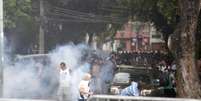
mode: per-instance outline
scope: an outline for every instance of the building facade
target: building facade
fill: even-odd
[[[116,51],[122,50],[120,51],[145,51],[156,50],[160,50],[164,44],[161,33],[158,32],[153,25],[149,22],[143,23],[145,22],[134,21],[135,22],[131,21],[123,25],[122,30],[117,31],[115,35],[115,39],[114,44],[116,44],[112,46],[116,47],[113,49]]]
[[[165,41],[163,40],[162,33],[158,32],[154,26],[152,24],[151,27],[152,25],[150,32],[150,42],[151,50],[164,50],[165,48]]]

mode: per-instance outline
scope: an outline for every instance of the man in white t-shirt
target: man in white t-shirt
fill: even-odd
[[[70,84],[71,78],[71,71],[69,67],[66,67],[66,64],[63,62],[60,63],[60,67],[59,69],[60,75],[59,80],[60,78],[59,83],[58,96],[58,100],[61,101],[69,101],[67,100],[71,101],[70,100],[72,96],[71,95],[71,91],[70,93],[71,89],[70,90],[71,86],[71,82]]]

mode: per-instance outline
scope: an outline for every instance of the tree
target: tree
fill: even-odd
[[[4,21],[5,29],[11,29],[16,27],[17,21],[19,21],[20,18],[24,19],[20,21],[29,20],[31,21],[31,0],[4,0]]]
[[[113,7],[115,8],[122,9],[128,12],[118,12],[119,16],[120,15],[128,16],[130,20],[131,19],[144,21],[148,21],[153,22],[153,23],[158,30],[162,32],[165,39],[166,43],[169,35],[172,34],[174,47],[172,51],[176,57],[177,64],[178,68],[177,79],[177,93],[179,97],[197,98],[201,98],[201,87],[198,75],[198,72],[196,71],[195,58],[195,33],[197,25],[198,17],[199,12],[200,0],[119,0],[118,3],[118,7]]]
[[[117,7],[116,5],[111,9],[121,10],[118,12],[114,12],[115,14],[123,17],[127,17],[128,19],[135,20],[139,20],[143,22],[144,22],[148,21],[153,23],[157,29],[158,31],[162,32],[164,39],[167,45],[168,37],[168,36],[174,32],[177,21],[176,20],[176,15],[177,17],[176,11],[177,7],[176,6],[177,3],[176,0],[117,0]]]
[[[197,25],[196,39],[196,48],[195,46],[196,50],[196,59],[201,59],[201,52],[200,54],[201,48],[201,11],[200,11],[198,19],[198,25],[197,23],[198,27]]]
[[[26,50],[24,49],[23,51],[23,48],[29,48],[30,45],[34,40],[35,39],[34,34],[35,34],[37,29],[36,24],[32,15],[32,1],[30,0],[4,0],[4,30],[6,38],[9,40],[9,44],[11,44],[14,50],[13,49],[14,54],[15,52],[20,53],[25,53]]]
[[[175,36],[174,44],[177,44],[175,50],[174,51],[176,55],[177,67],[178,67],[177,78],[177,92],[179,96],[180,97],[197,98],[201,98],[201,87],[196,66],[195,55],[195,36],[198,19],[200,3],[200,0],[178,0],[178,8],[180,12],[180,20],[177,26],[174,34]]]

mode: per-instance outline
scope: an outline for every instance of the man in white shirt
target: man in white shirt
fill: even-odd
[[[63,61],[62,63],[61,61],[59,70],[60,72],[60,76],[59,80],[60,78],[59,83],[58,96],[58,100],[61,101],[70,101],[70,100],[72,96],[71,95],[71,91],[70,93],[71,89],[70,90],[71,86],[71,82],[70,84],[71,78],[71,72],[70,68],[66,67],[66,65]]]

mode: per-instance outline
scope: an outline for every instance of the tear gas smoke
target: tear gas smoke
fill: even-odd
[[[20,59],[17,61],[9,61],[5,64],[4,75],[4,97],[11,98],[36,98],[55,99],[56,97],[58,85],[58,78],[59,74],[58,67],[61,62],[65,62],[68,67],[73,71],[71,80],[72,86],[72,90],[68,91],[68,92],[72,93],[73,97],[72,95],[71,101],[75,101],[77,100],[79,96],[79,92],[78,87],[81,80],[84,74],[90,71],[91,65],[89,61],[94,54],[99,57],[104,58],[106,58],[108,55],[100,51],[96,51],[96,53],[89,47],[87,45],[81,44],[77,45],[71,44],[66,44],[68,45],[61,46],[48,53],[48,55],[42,55],[42,58],[38,59],[34,57],[30,56],[27,58]],[[100,72],[100,77],[103,83],[102,82],[103,89],[104,87],[105,81],[108,85],[109,83],[112,79],[113,75],[112,76],[113,70],[113,66],[112,62],[108,61],[102,66],[102,68]]]

